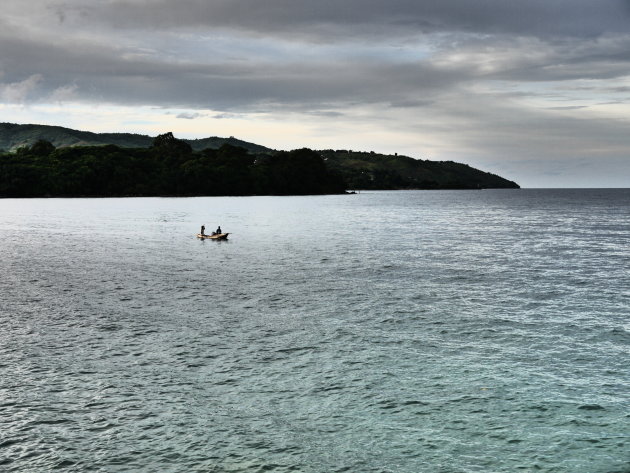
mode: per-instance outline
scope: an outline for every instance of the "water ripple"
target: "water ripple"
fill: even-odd
[[[159,199],[44,199],[0,200],[0,471],[159,472],[511,472],[515,471],[625,473],[629,466],[628,370],[630,337],[627,315],[630,308],[630,193],[626,191],[364,192],[356,196]],[[202,221],[238,229],[229,245],[201,243],[192,234]],[[45,244],[29,229],[50,228]]]

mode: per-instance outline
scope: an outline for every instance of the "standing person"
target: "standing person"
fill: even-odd
[[[201,228],[201,235],[204,236],[205,234],[205,225],[202,225]]]
[[[220,225],[219,225],[215,233],[217,234],[221,234],[222,232]]]

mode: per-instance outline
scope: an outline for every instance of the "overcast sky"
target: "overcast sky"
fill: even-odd
[[[301,147],[347,149],[404,154],[415,158],[459,161],[516,181],[524,187],[630,187],[630,0],[57,0],[2,0],[0,15],[0,121],[58,125],[98,132],[133,132],[154,135],[172,130],[179,137],[233,136],[281,150]]]

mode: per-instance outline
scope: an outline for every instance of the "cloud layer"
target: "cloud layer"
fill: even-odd
[[[591,159],[617,175],[630,149],[630,138],[626,138],[628,99],[630,95],[630,2],[623,0],[570,0],[511,2],[500,0],[446,0],[442,2],[410,0],[321,0],[317,2],[302,0],[191,0],[29,1],[6,0],[0,15],[0,92],[3,102],[24,105],[55,103],[114,104],[121,106],[147,106],[181,110],[175,115],[189,122],[239,114],[252,114],[272,120],[288,116],[309,121],[315,129],[335,133],[330,121],[338,123],[337,129],[382,129],[401,142],[398,151],[410,150],[435,159],[458,159],[536,185],[536,175]],[[533,173],[526,163],[541,167]]]

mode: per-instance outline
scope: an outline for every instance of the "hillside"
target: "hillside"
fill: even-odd
[[[0,154],[0,197],[59,197],[170,196],[332,194],[345,192],[345,183],[335,174],[331,173],[318,153],[307,149],[280,151],[268,154],[253,154],[244,148],[225,144],[218,149],[207,148],[202,151],[194,151],[189,144],[168,133],[156,137],[150,148],[123,148],[115,145],[95,146],[72,146],[56,148],[49,142],[41,140],[30,147],[19,148],[17,152]]]
[[[157,195],[161,193],[191,195],[243,194],[265,192],[286,194],[307,192],[318,193],[334,188],[338,193],[340,184],[351,190],[519,188],[518,184],[493,174],[451,161],[438,162],[402,156],[343,150],[323,150],[315,152],[327,172],[319,174],[331,182],[317,184],[295,168],[281,178],[275,171],[289,164],[292,154],[287,155],[274,162],[274,183],[259,181],[264,178],[255,168],[234,170],[233,162],[248,163],[269,163],[271,159],[285,153],[234,138],[211,137],[191,140],[174,139],[171,133],[155,138],[145,135],[122,133],[94,133],[53,126],[0,123],[0,171],[4,172],[0,179],[4,184],[2,195],[15,195],[14,183],[19,181],[32,190],[29,175],[38,180],[44,176],[58,183],[61,178],[57,168],[77,166],[96,172],[103,166],[120,167],[120,176],[134,175],[138,183],[128,187],[112,186],[106,191],[89,184],[83,191],[77,183],[70,192],[58,185],[52,191],[44,190],[45,186],[29,195]],[[134,174],[141,168],[146,176],[155,174],[152,165],[160,169],[162,174],[173,174],[169,177],[190,186],[159,184],[143,185],[143,174]],[[166,135],[175,148],[162,149],[156,156],[154,148]],[[173,160],[183,167],[170,171],[164,164]],[[219,161],[213,160],[211,150],[222,150]],[[68,168],[64,173],[75,176],[77,170]],[[250,154],[248,159],[234,157],[243,153]],[[114,145],[115,151],[97,149]],[[231,170],[224,174],[225,165]],[[194,185],[189,177],[195,175]],[[189,176],[184,179],[179,174]]]
[[[369,152],[358,152],[343,150],[324,150],[319,152],[325,161],[330,170],[341,175],[349,189],[470,189],[493,188],[519,188],[518,184],[491,173],[478,170],[467,165],[450,161],[434,161],[414,159],[409,157],[396,155],[385,155]]]
[[[126,133],[97,133],[75,130],[63,127],[31,124],[19,125],[21,124],[0,123],[0,150],[13,151],[21,147],[31,146],[40,139],[48,141],[58,148],[74,146],[96,146],[112,144],[124,148],[147,148],[152,145],[154,137],[146,135]],[[269,148],[234,138],[211,137],[202,139],[182,140],[188,143],[196,152],[207,148],[218,149],[224,144],[241,147],[256,153],[271,151]]]

